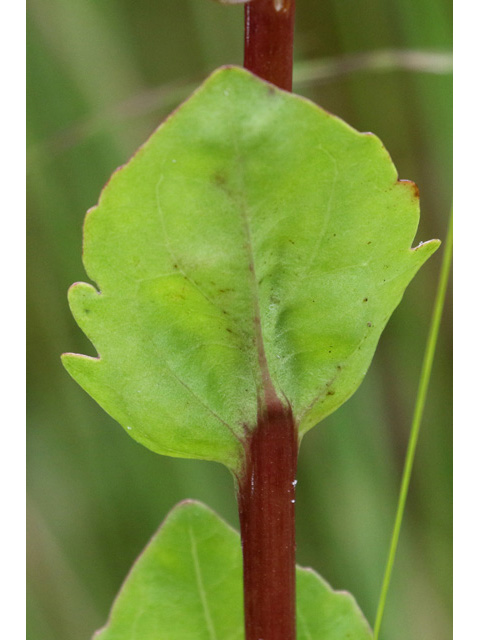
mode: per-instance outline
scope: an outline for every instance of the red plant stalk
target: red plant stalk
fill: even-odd
[[[295,0],[252,0],[245,5],[245,31],[244,66],[253,73],[287,91],[292,91],[293,46],[295,10]]]
[[[257,427],[249,436],[245,445],[245,466],[238,480],[237,494],[243,554],[244,600],[246,640],[296,640],[295,611],[295,493],[298,446],[297,428],[290,407],[279,400],[270,381],[266,379],[265,402],[259,402]],[[252,0],[245,5],[245,49],[244,66],[253,73],[285,90],[292,91],[293,44],[295,0]],[[259,353],[262,368],[266,369],[265,354]]]
[[[246,466],[238,484],[238,502],[241,530],[243,557],[245,630],[246,640],[295,640],[295,492],[298,449],[297,430],[290,407],[284,407],[278,400],[267,404],[266,408],[260,413],[256,430],[251,434],[246,446]]]

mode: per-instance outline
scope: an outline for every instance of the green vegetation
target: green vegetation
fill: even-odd
[[[372,135],[362,135],[304,99],[274,89],[243,70],[232,68],[218,71],[173,115],[164,123],[125,167],[115,173],[102,194],[99,205],[89,212],[85,223],[84,258],[86,270],[101,292],[86,284],[73,285],[69,298],[74,317],[99,351],[100,359],[70,354],[62,358],[69,372],[136,440],[161,454],[217,460],[238,473],[243,463],[242,436],[256,427],[259,398],[266,394],[268,384],[290,404],[301,436],[345,401],[363,380],[381,332],[414,273],[439,245],[435,240],[410,249],[418,222],[418,200],[415,184],[398,182],[396,171],[380,141]]]
[[[112,170],[141,142],[165,110],[160,93],[148,84],[202,76],[215,65],[224,62],[231,47],[228,34],[235,32],[232,18],[220,16],[221,7],[198,8],[199,3],[170,3],[160,24],[138,5],[133,20],[127,20],[128,4],[50,3],[48,10],[41,0],[31,2],[31,133],[29,189],[31,205],[31,376],[30,415],[31,597],[29,638],[83,638],[102,623],[121,578],[167,508],[183,497],[200,497],[233,521],[229,480],[219,467],[194,462],[161,460],[123,440],[106,417],[67,380],[54,360],[61,350],[88,351],[72,324],[62,300],[66,284],[84,275],[79,262],[80,225],[84,209],[95,201],[100,187]],[[335,587],[347,587],[356,594],[369,619],[373,619],[387,547],[410,409],[414,395],[438,263],[431,263],[413,285],[387,332],[374,368],[356,398],[325,422],[323,433],[313,432],[299,466],[299,560],[318,567]],[[427,415],[428,430],[420,443],[419,464],[398,567],[386,618],[385,637],[449,638],[449,493],[450,489],[449,412],[449,346],[446,332],[441,340]],[[419,239],[443,234],[443,218],[449,198],[449,77],[397,74],[385,76],[363,75],[309,90],[311,96],[362,130],[374,129],[385,142],[404,176],[415,179],[421,187],[424,216]],[[377,29],[362,43],[359,15],[343,15],[341,2],[327,18],[314,10],[299,28],[300,37],[315,27],[323,48],[299,44],[299,55],[305,59],[343,51],[389,46],[448,47],[449,23],[442,6],[432,3],[399,7],[395,20],[372,1],[363,13],[375,12]],[[207,30],[213,23],[223,39],[215,40]],[[409,519],[415,517],[415,536],[410,536]],[[151,117],[157,103],[164,110]],[[159,39],[152,25],[166,35]],[[199,22],[179,19],[186,14]]]
[[[105,628],[98,633],[97,640],[130,640],[136,636],[145,640],[241,640],[244,636],[242,603],[242,561],[239,535],[215,514],[202,504],[188,501],[177,506],[168,516],[132,569],[114,605],[111,616]],[[343,640],[350,637],[356,640],[370,640],[372,636],[368,626],[353,598],[344,592],[336,592],[312,570],[297,567],[298,596],[297,603],[298,640],[310,640],[317,637],[323,640]]]

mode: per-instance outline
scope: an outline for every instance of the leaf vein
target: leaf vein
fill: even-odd
[[[196,543],[191,526],[189,528],[189,535],[191,544],[191,548],[196,580],[199,592],[206,623],[209,634],[211,640],[217,640],[217,637],[208,603],[206,591],[203,582],[201,569],[197,549]]]

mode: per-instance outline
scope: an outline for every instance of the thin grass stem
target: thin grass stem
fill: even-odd
[[[417,443],[427,395],[444,306],[452,259],[453,233],[453,211],[451,211],[443,258],[435,301],[423,360],[407,452],[402,478],[400,492],[394,526],[390,544],[388,558],[384,575],[374,628],[374,640],[378,640],[394,564],[412,471]]]

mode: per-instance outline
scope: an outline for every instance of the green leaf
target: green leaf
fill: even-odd
[[[244,639],[242,604],[242,559],[239,535],[213,512],[200,503],[187,501],[174,508],[134,565],[113,606],[107,625],[94,636],[96,640],[233,640]],[[298,640],[371,640],[372,636],[368,625],[352,596],[344,592],[336,592],[319,576],[310,569],[297,568],[297,596]]]
[[[103,191],[99,203],[86,217],[84,236],[84,263],[88,274],[101,290],[81,283],[71,287],[69,301],[76,320],[98,350],[99,358],[67,354],[63,358],[67,370],[135,439],[161,454],[217,460],[235,470],[241,465],[244,433],[256,427],[258,408],[271,391],[291,406],[301,435],[342,404],[359,386],[371,361],[379,336],[412,277],[439,244],[435,240],[410,249],[420,219],[416,185],[398,181],[394,165],[378,138],[370,134],[362,134],[305,99],[277,89],[241,68],[224,68],[215,72],[153,135],[128,164],[115,173]]]

